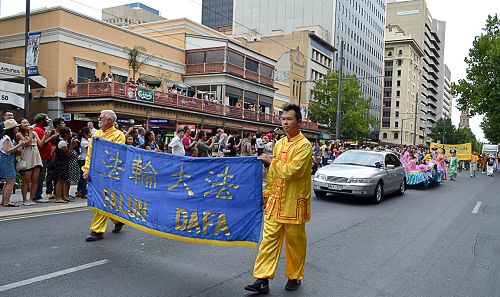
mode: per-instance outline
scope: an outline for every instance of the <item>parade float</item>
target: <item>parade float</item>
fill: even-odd
[[[436,161],[432,160],[425,164],[421,164],[415,165],[409,164],[405,164],[406,180],[407,186],[415,186],[420,184],[427,188],[429,185],[436,186],[442,181],[442,177],[444,169],[440,167]]]

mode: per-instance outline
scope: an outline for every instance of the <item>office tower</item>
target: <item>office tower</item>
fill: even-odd
[[[423,60],[423,68],[419,96],[419,108],[423,109],[426,115],[426,124],[423,128],[425,133],[430,128],[434,126],[438,119],[443,117],[444,95],[445,76],[444,57],[445,31],[446,23],[435,19],[431,15],[424,0],[400,1],[392,0],[388,0],[387,4],[386,23],[400,26],[405,32],[413,37],[424,53]],[[451,110],[451,101],[449,105]]]
[[[125,26],[144,23],[156,21],[165,20],[165,18],[161,17],[158,10],[157,10],[138,2],[128,4],[114,7],[106,8],[102,10],[102,20],[109,23],[119,26]]]
[[[213,29],[220,31],[230,31],[232,26],[233,20],[233,0],[202,0],[202,24]]]
[[[444,65],[444,82],[443,95],[443,99],[442,118],[451,118],[452,112],[452,106],[453,100],[451,92],[451,72],[447,65]]]
[[[249,40],[254,35],[272,36],[276,32],[288,35],[301,28],[313,26],[319,26],[326,32],[325,36],[319,35],[337,49],[333,65],[334,70],[338,70],[340,63],[339,51],[342,41],[345,42],[344,51],[344,73],[355,74],[360,80],[362,89],[366,98],[371,98],[370,114],[380,119],[383,59],[385,7],[384,1],[380,0],[367,1],[363,0],[298,0],[294,1],[274,0],[234,0],[234,16],[233,31],[235,36],[246,36]],[[371,127],[374,132],[374,138],[378,137],[378,127]]]

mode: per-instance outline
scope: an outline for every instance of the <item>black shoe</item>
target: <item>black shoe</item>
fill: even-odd
[[[253,284],[249,285],[248,285],[244,288],[245,290],[254,292],[259,293],[268,293],[269,291],[269,283],[268,279],[257,279]]]
[[[91,242],[100,240],[104,238],[102,233],[91,232],[86,238],[86,242]]]
[[[112,229],[112,233],[119,233],[122,229],[124,225],[123,223],[119,222],[117,223],[116,223],[113,230]]]
[[[285,286],[285,290],[289,291],[293,291],[299,288],[301,284],[301,281],[299,280],[292,279],[291,281],[290,278],[287,282],[287,284]]]

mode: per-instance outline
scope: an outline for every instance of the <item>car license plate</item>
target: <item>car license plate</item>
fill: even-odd
[[[335,190],[343,190],[343,186],[341,185],[332,184],[328,186],[330,188],[328,189]]]

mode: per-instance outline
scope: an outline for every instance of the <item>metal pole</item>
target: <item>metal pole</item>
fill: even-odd
[[[30,0],[26,0],[26,7],[25,28],[25,51],[24,58],[25,56],[24,71],[24,116],[27,120],[29,117],[29,80],[27,68],[27,62],[28,40],[28,36],[30,28]]]
[[[417,122],[418,104],[418,93],[416,93],[415,96],[415,110],[414,119],[413,140],[413,144],[415,147],[416,143],[416,135],[417,137],[416,130]]]
[[[340,44],[340,61],[338,83],[338,99],[337,103],[336,122],[336,141],[340,140],[340,126],[341,108],[342,88],[343,65],[343,55],[344,43],[346,43],[342,40]]]
[[[403,143],[403,135],[404,131],[403,133],[404,121],[406,119],[402,119],[401,126],[401,133],[400,137],[401,141],[400,140],[402,146]]]
[[[446,129],[444,128],[446,128],[445,124],[446,126],[446,121],[444,121],[443,124],[443,131],[442,140],[442,144],[446,143],[445,142],[445,137]]]

